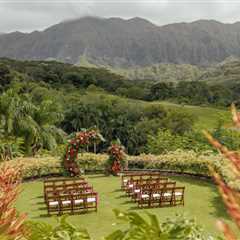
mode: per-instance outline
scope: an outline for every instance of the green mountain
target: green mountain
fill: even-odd
[[[189,81],[193,81],[199,79],[202,75],[204,71],[204,68],[188,64],[155,64],[153,65],[144,67],[124,68],[108,68],[108,69],[117,74],[119,74],[131,80],[149,80],[167,82]]]
[[[203,65],[207,65],[220,62],[232,55],[240,56],[240,23],[229,24],[225,24],[215,21],[201,20],[190,23],[177,23],[164,26],[158,26],[144,19],[136,18],[126,20],[119,18],[108,18],[85,17],[80,19],[63,22],[50,27],[43,31],[37,31],[30,33],[13,32],[8,34],[0,35],[0,57],[8,57],[18,59],[46,60],[53,59],[69,63],[78,64],[82,56],[86,57],[91,64],[108,66],[120,68],[133,67],[141,66],[142,67],[165,63]]]
[[[233,84],[240,82],[240,61],[238,58],[230,57],[221,63],[206,69],[205,70],[199,78],[199,80],[207,81],[208,82],[212,84],[216,83]]]
[[[116,68],[106,67],[111,71],[115,73],[123,76],[128,79],[133,80],[149,80],[165,82],[174,82],[176,83],[182,81],[203,81],[207,82],[211,84],[234,84],[240,81],[240,59],[233,56],[226,58],[223,62],[206,67],[202,67],[194,65],[186,64],[157,64],[149,66],[144,67],[124,68]]]

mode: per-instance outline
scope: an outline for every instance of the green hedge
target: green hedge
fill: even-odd
[[[14,167],[14,166],[18,166],[20,165],[22,170],[23,176],[24,179],[31,178],[38,178],[49,175],[57,174],[61,174],[63,173],[63,169],[62,169],[60,160],[52,157],[41,157],[37,158],[19,158],[6,162],[0,163],[2,164],[6,163],[7,164]]]
[[[108,155],[106,154],[100,154],[86,153],[82,153],[84,154],[79,154],[78,157],[77,162],[79,167],[82,169],[90,171],[102,171],[105,169],[105,165],[108,159]]]
[[[167,153],[167,154],[158,155],[144,154],[137,156],[126,156],[126,161],[127,159],[129,169],[150,169],[166,171],[172,171],[180,173],[184,173],[198,175],[210,177],[210,173],[208,169],[209,165],[213,166],[223,177],[228,184],[235,189],[240,190],[240,179],[237,179],[233,173],[228,160],[223,158],[221,155],[210,152],[205,153],[200,155],[193,151],[188,151],[178,150],[176,151]],[[79,156],[78,160],[78,164],[81,168],[92,171],[100,170],[104,170],[105,164],[109,156],[105,154],[98,154],[86,153]]]
[[[182,173],[199,174],[197,175],[209,176],[208,165],[213,164],[221,159],[219,156],[213,155],[199,155],[192,151],[183,151],[177,150],[179,151],[171,152],[166,154],[158,155],[144,154],[137,156],[126,156],[126,161],[127,159],[129,169],[157,169],[169,171],[174,171]],[[102,154],[97,154],[87,153],[79,156],[77,162],[79,166],[84,169],[92,171],[97,170],[103,170],[106,162],[108,158],[108,155]]]
[[[221,174],[229,185],[240,190],[240,179],[236,179],[232,171],[228,161],[219,155],[215,155],[211,153],[207,153],[200,155],[192,151],[185,151],[179,150],[177,151],[161,155],[156,155],[144,154],[137,156],[125,156],[128,163],[129,169],[153,169],[167,171],[171,171],[206,176],[210,176],[208,166],[211,165]],[[40,157],[38,158],[21,158],[9,161],[8,164],[14,166],[19,165],[23,165],[23,178],[29,178],[42,177],[47,175],[62,174],[63,171],[60,158],[48,157]],[[80,168],[89,171],[103,171],[105,168],[105,164],[109,155],[103,154],[83,153],[85,154],[79,154],[77,162]]]

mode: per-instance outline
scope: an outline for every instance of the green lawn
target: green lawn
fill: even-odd
[[[230,109],[225,110],[212,107],[193,106],[191,105],[181,105],[168,102],[155,102],[155,104],[160,104],[169,109],[175,109],[178,111],[189,113],[196,117],[195,127],[199,130],[208,130],[217,127],[218,122],[220,119],[227,125],[231,124],[232,122]]]
[[[179,186],[186,186],[186,203],[184,207],[180,206],[169,208],[170,207],[149,209],[148,211],[157,214],[160,220],[161,221],[178,213],[183,213],[190,217],[196,218],[197,222],[202,225],[203,225],[206,230],[215,235],[217,231],[215,227],[215,222],[217,218],[222,218],[231,224],[216,188],[213,184],[209,182],[188,177],[174,177]],[[136,209],[136,203],[129,202],[129,198],[123,196],[123,192],[119,191],[120,185],[120,178],[116,177],[107,177],[99,175],[94,175],[90,176],[87,176],[88,181],[93,184],[94,188],[100,195],[100,203],[98,213],[93,212],[88,214],[70,216],[69,220],[73,223],[88,229],[91,235],[95,239],[101,239],[102,236],[106,235],[117,228],[115,218],[112,209],[129,210],[137,211],[143,214],[145,210]],[[23,190],[17,202],[17,209],[23,212],[27,212],[30,219],[46,221],[49,223],[55,223],[54,217],[48,217],[42,197],[43,189],[43,183],[39,179],[38,181],[25,183],[23,185]]]

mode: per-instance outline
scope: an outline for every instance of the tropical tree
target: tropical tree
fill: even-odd
[[[61,106],[51,100],[45,100],[41,102],[39,106],[37,106],[32,117],[34,121],[36,124],[36,131],[31,132],[29,136],[32,141],[30,141],[26,142],[26,149],[33,153],[40,148],[43,147],[49,150],[51,150],[57,147],[57,143],[63,143],[65,133],[61,129],[56,126],[59,123],[63,120],[63,115],[61,110]]]
[[[31,155],[36,153],[42,147],[46,148],[50,150],[57,146],[57,142],[64,140],[63,139],[63,131],[57,128],[55,125],[63,119],[60,106],[52,101],[48,100],[43,100],[38,106],[33,104],[31,100],[31,96],[27,94],[19,94],[19,89],[10,89],[3,93],[0,98],[0,109],[1,125],[3,132],[5,138],[20,137],[24,138],[24,145],[26,154]]]

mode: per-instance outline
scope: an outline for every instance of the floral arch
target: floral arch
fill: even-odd
[[[89,144],[94,146],[94,152],[96,152],[96,146],[102,141],[104,141],[104,139],[100,133],[95,127],[94,129],[84,130],[81,131],[76,133],[74,138],[68,141],[66,152],[64,156],[63,164],[64,168],[67,172],[69,174],[72,176],[76,176],[80,175],[80,170],[76,161],[78,156],[78,153],[84,149],[88,148]]]

